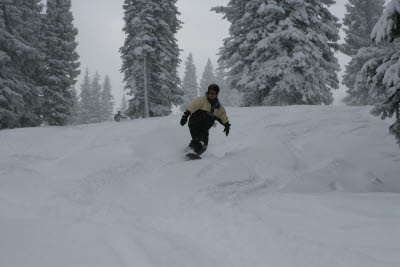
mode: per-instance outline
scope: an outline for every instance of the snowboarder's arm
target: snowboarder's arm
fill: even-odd
[[[229,122],[229,120],[226,114],[226,111],[224,107],[222,106],[221,106],[217,114],[217,120],[223,125],[224,125]]]
[[[215,117],[216,121],[217,120],[222,126],[223,124],[222,120],[218,117]]]
[[[218,116],[216,116],[216,120],[224,126],[224,130],[223,131],[228,137],[230,129],[231,123],[230,125],[229,120],[226,114],[226,111],[223,106],[221,106],[218,113]]]

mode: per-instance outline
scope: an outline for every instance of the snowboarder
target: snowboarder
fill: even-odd
[[[200,155],[206,151],[208,145],[209,135],[209,129],[213,126],[215,126],[215,119],[224,126],[224,131],[227,137],[228,136],[231,124],[230,124],[224,107],[220,103],[218,99],[219,86],[215,84],[211,84],[204,96],[198,97],[192,100],[183,115],[180,121],[181,126],[184,126],[190,116],[188,125],[192,139],[188,147],[198,155]]]
[[[128,118],[121,115],[121,111],[117,111],[119,112],[114,116],[114,121],[115,121],[119,122],[121,118]]]

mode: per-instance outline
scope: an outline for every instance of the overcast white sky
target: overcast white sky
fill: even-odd
[[[75,21],[74,22],[79,31],[77,39],[82,73],[87,66],[91,73],[98,71],[103,78],[106,73],[110,76],[113,87],[113,95],[115,96],[116,108],[119,108],[124,86],[122,82],[123,77],[120,72],[121,64],[119,49],[122,45],[125,37],[122,31],[123,23],[123,0],[72,0],[72,9]],[[229,0],[178,0],[178,8],[181,13],[180,19],[184,23],[182,28],[178,33],[177,38],[180,49],[182,49],[181,56],[182,61],[179,73],[183,74],[184,62],[189,52],[193,53],[195,63],[197,67],[197,72],[198,78],[200,78],[208,57],[210,57],[214,65],[216,64],[218,50],[222,45],[222,40],[228,36],[228,32],[229,24],[226,20],[222,20],[222,16],[210,11],[211,7],[228,4]],[[345,4],[349,0],[336,0],[337,4],[330,9],[337,17],[342,18],[345,12]],[[339,59],[342,65],[346,64],[348,59],[340,55]],[[335,93],[336,98],[343,96],[343,90]],[[77,90],[80,86],[80,79],[77,84]]]

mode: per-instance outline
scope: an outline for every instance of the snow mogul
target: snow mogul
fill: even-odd
[[[189,119],[188,125],[192,139],[187,150],[192,151],[198,155],[200,155],[206,151],[209,139],[209,130],[212,126],[216,126],[216,120],[224,126],[223,132],[228,136],[231,124],[229,122],[225,109],[218,100],[219,86],[215,84],[210,84],[204,96],[201,96],[193,99],[186,109],[180,121],[181,126],[185,125]]]

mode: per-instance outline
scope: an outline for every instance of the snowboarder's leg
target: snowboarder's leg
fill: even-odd
[[[208,129],[205,127],[201,127],[201,125],[189,125],[190,132],[192,137],[192,140],[190,144],[189,143],[189,148],[192,148],[195,153],[199,155],[203,153],[207,149],[208,141]]]
[[[192,140],[189,146],[190,147],[194,150],[195,153],[200,155],[203,151],[203,146],[200,141],[196,139],[192,139]]]
[[[208,140],[209,140],[208,136],[208,132],[207,130],[207,135],[203,136],[201,142],[202,146],[202,150],[198,153],[199,155],[204,153],[207,149],[208,145]]]

